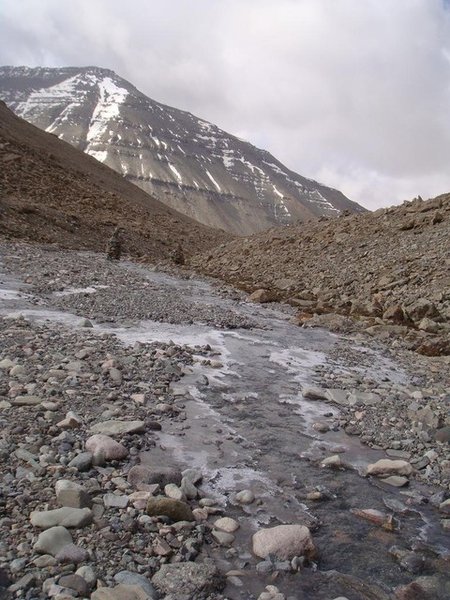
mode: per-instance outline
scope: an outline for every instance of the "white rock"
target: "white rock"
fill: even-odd
[[[235,497],[237,502],[241,504],[250,504],[255,501],[255,496],[253,492],[250,490],[246,489],[237,493]]]
[[[279,560],[289,560],[296,556],[314,557],[315,553],[315,548],[310,531],[306,526],[294,524],[292,525],[281,525],[269,528],[262,529],[253,535],[252,541],[254,554],[261,558],[265,558],[270,554],[274,554]]]
[[[79,484],[70,480],[57,480],[55,487],[56,497],[59,505],[68,507],[79,508],[91,507],[92,501],[89,493]]]
[[[229,517],[223,517],[216,520],[214,524],[214,527],[219,530],[229,533],[234,533],[239,527],[239,523],[235,520]]]
[[[103,496],[103,502],[105,507],[110,508],[114,508],[125,509],[128,505],[129,501],[129,497],[126,495],[119,495],[111,493],[108,493]]]
[[[175,484],[171,483],[169,483],[164,487],[164,491],[165,495],[172,499],[185,501],[184,500],[186,499],[185,495],[181,489]]]
[[[100,434],[96,434],[87,439],[85,444],[86,448],[93,456],[96,461],[101,457],[105,460],[122,460],[128,456],[128,450],[121,444],[106,435]]]
[[[60,550],[61,550],[66,546],[72,544],[72,537],[69,531],[65,527],[57,526],[58,527],[53,527],[44,531],[38,536],[38,540],[34,545],[34,550],[41,554],[49,554],[52,556],[56,556]]]
[[[144,431],[145,427],[145,422],[140,420],[132,421],[110,420],[95,424],[89,429],[93,433],[108,435],[122,435],[128,433],[138,433]]]
[[[374,464],[369,464],[366,470],[366,475],[384,476],[385,475],[401,475],[408,476],[412,474],[413,470],[411,464],[404,460],[381,459]]]
[[[79,528],[91,523],[93,516],[92,511],[88,508],[82,508],[62,507],[62,508],[46,511],[33,511],[30,515],[30,522],[35,526],[44,529],[48,529],[57,526],[61,526],[71,528]]]

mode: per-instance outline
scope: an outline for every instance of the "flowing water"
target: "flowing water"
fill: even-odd
[[[141,457],[143,462],[201,468],[204,475],[203,494],[217,498],[227,514],[237,519],[241,525],[234,546],[236,552],[220,548],[210,550],[224,570],[242,570],[246,575],[230,581],[226,591],[229,599],[251,598],[271,582],[271,576],[255,573],[256,558],[251,554],[251,536],[259,527],[284,523],[303,523],[310,526],[319,552],[319,562],[296,573],[280,573],[274,582],[287,596],[299,599],[331,599],[342,594],[353,600],[366,597],[345,585],[337,574],[326,577],[319,573],[335,570],[353,576],[387,591],[415,577],[400,567],[387,551],[394,545],[416,550],[428,558],[426,574],[434,572],[436,564],[449,556],[448,545],[441,532],[435,510],[416,500],[424,492],[428,497],[433,490],[423,490],[415,482],[405,491],[362,477],[366,465],[386,456],[383,452],[370,449],[342,431],[316,432],[312,426],[318,420],[326,422],[338,414],[336,406],[302,398],[302,385],[314,383],[317,374],[315,368],[329,360],[328,354],[339,341],[338,336],[319,330],[303,330],[290,323],[290,310],[284,307],[271,308],[219,297],[207,282],[191,279],[185,280],[131,265],[126,266],[159,285],[175,287],[193,301],[232,309],[256,322],[259,327],[249,330],[220,330],[200,324],[178,325],[154,322],[138,322],[124,328],[119,322],[114,328],[94,324],[97,329],[112,331],[123,343],[169,341],[194,347],[208,344],[217,351],[218,364],[214,368],[197,363],[172,389],[178,404],[185,409],[186,421],[173,421],[160,433],[158,446]],[[18,281],[4,276],[0,289],[0,313],[21,314],[30,319],[59,321],[71,327],[78,326],[80,317],[30,304],[28,290],[19,291]],[[386,531],[353,515],[350,509],[377,509],[390,514],[384,503],[399,502],[398,530]],[[392,362],[374,351],[366,374],[376,381],[408,382],[407,375]],[[348,469],[336,471],[320,468],[320,459],[339,452]],[[258,501],[243,508],[234,501],[234,492],[250,488]],[[327,500],[314,503],[305,501],[306,492],[320,489]],[[335,370],[361,372],[361,367],[342,364],[335,360]],[[366,354],[368,350],[355,345],[354,350]],[[95,293],[95,288],[88,288],[84,293]]]

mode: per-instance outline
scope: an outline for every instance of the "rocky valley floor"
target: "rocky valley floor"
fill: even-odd
[[[449,565],[450,487],[449,357],[427,357],[359,333],[333,334],[321,329],[302,329],[291,322],[295,310],[287,306],[250,304],[242,293],[184,272],[170,274],[125,262],[111,263],[99,254],[8,243],[2,243],[0,267],[0,463],[0,597],[63,600],[74,597],[98,600],[190,599],[331,600],[437,600],[450,597]]]

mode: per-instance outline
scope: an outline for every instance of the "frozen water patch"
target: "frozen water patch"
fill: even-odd
[[[326,358],[324,353],[316,351],[306,350],[295,348],[286,348],[284,349],[270,351],[269,361],[278,365],[287,370],[288,373],[294,376],[294,380],[300,383],[306,383],[313,368],[325,363]]]
[[[79,288],[71,287],[67,288],[62,291],[56,291],[53,295],[57,297],[61,297],[70,295],[79,294],[91,294],[95,293],[99,289],[106,289],[110,287],[106,285],[99,285],[95,287],[91,287]]]
[[[4,289],[0,289],[0,300],[10,301],[13,300],[24,299],[28,299],[33,298],[33,296],[16,290]]]

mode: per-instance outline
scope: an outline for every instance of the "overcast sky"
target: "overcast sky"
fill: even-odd
[[[189,111],[269,151],[294,171],[340,189],[351,198],[371,209],[403,201],[420,193],[424,198],[450,191],[450,4],[446,0],[0,0],[0,64],[38,66],[78,66],[95,65],[113,69],[155,100]]]

